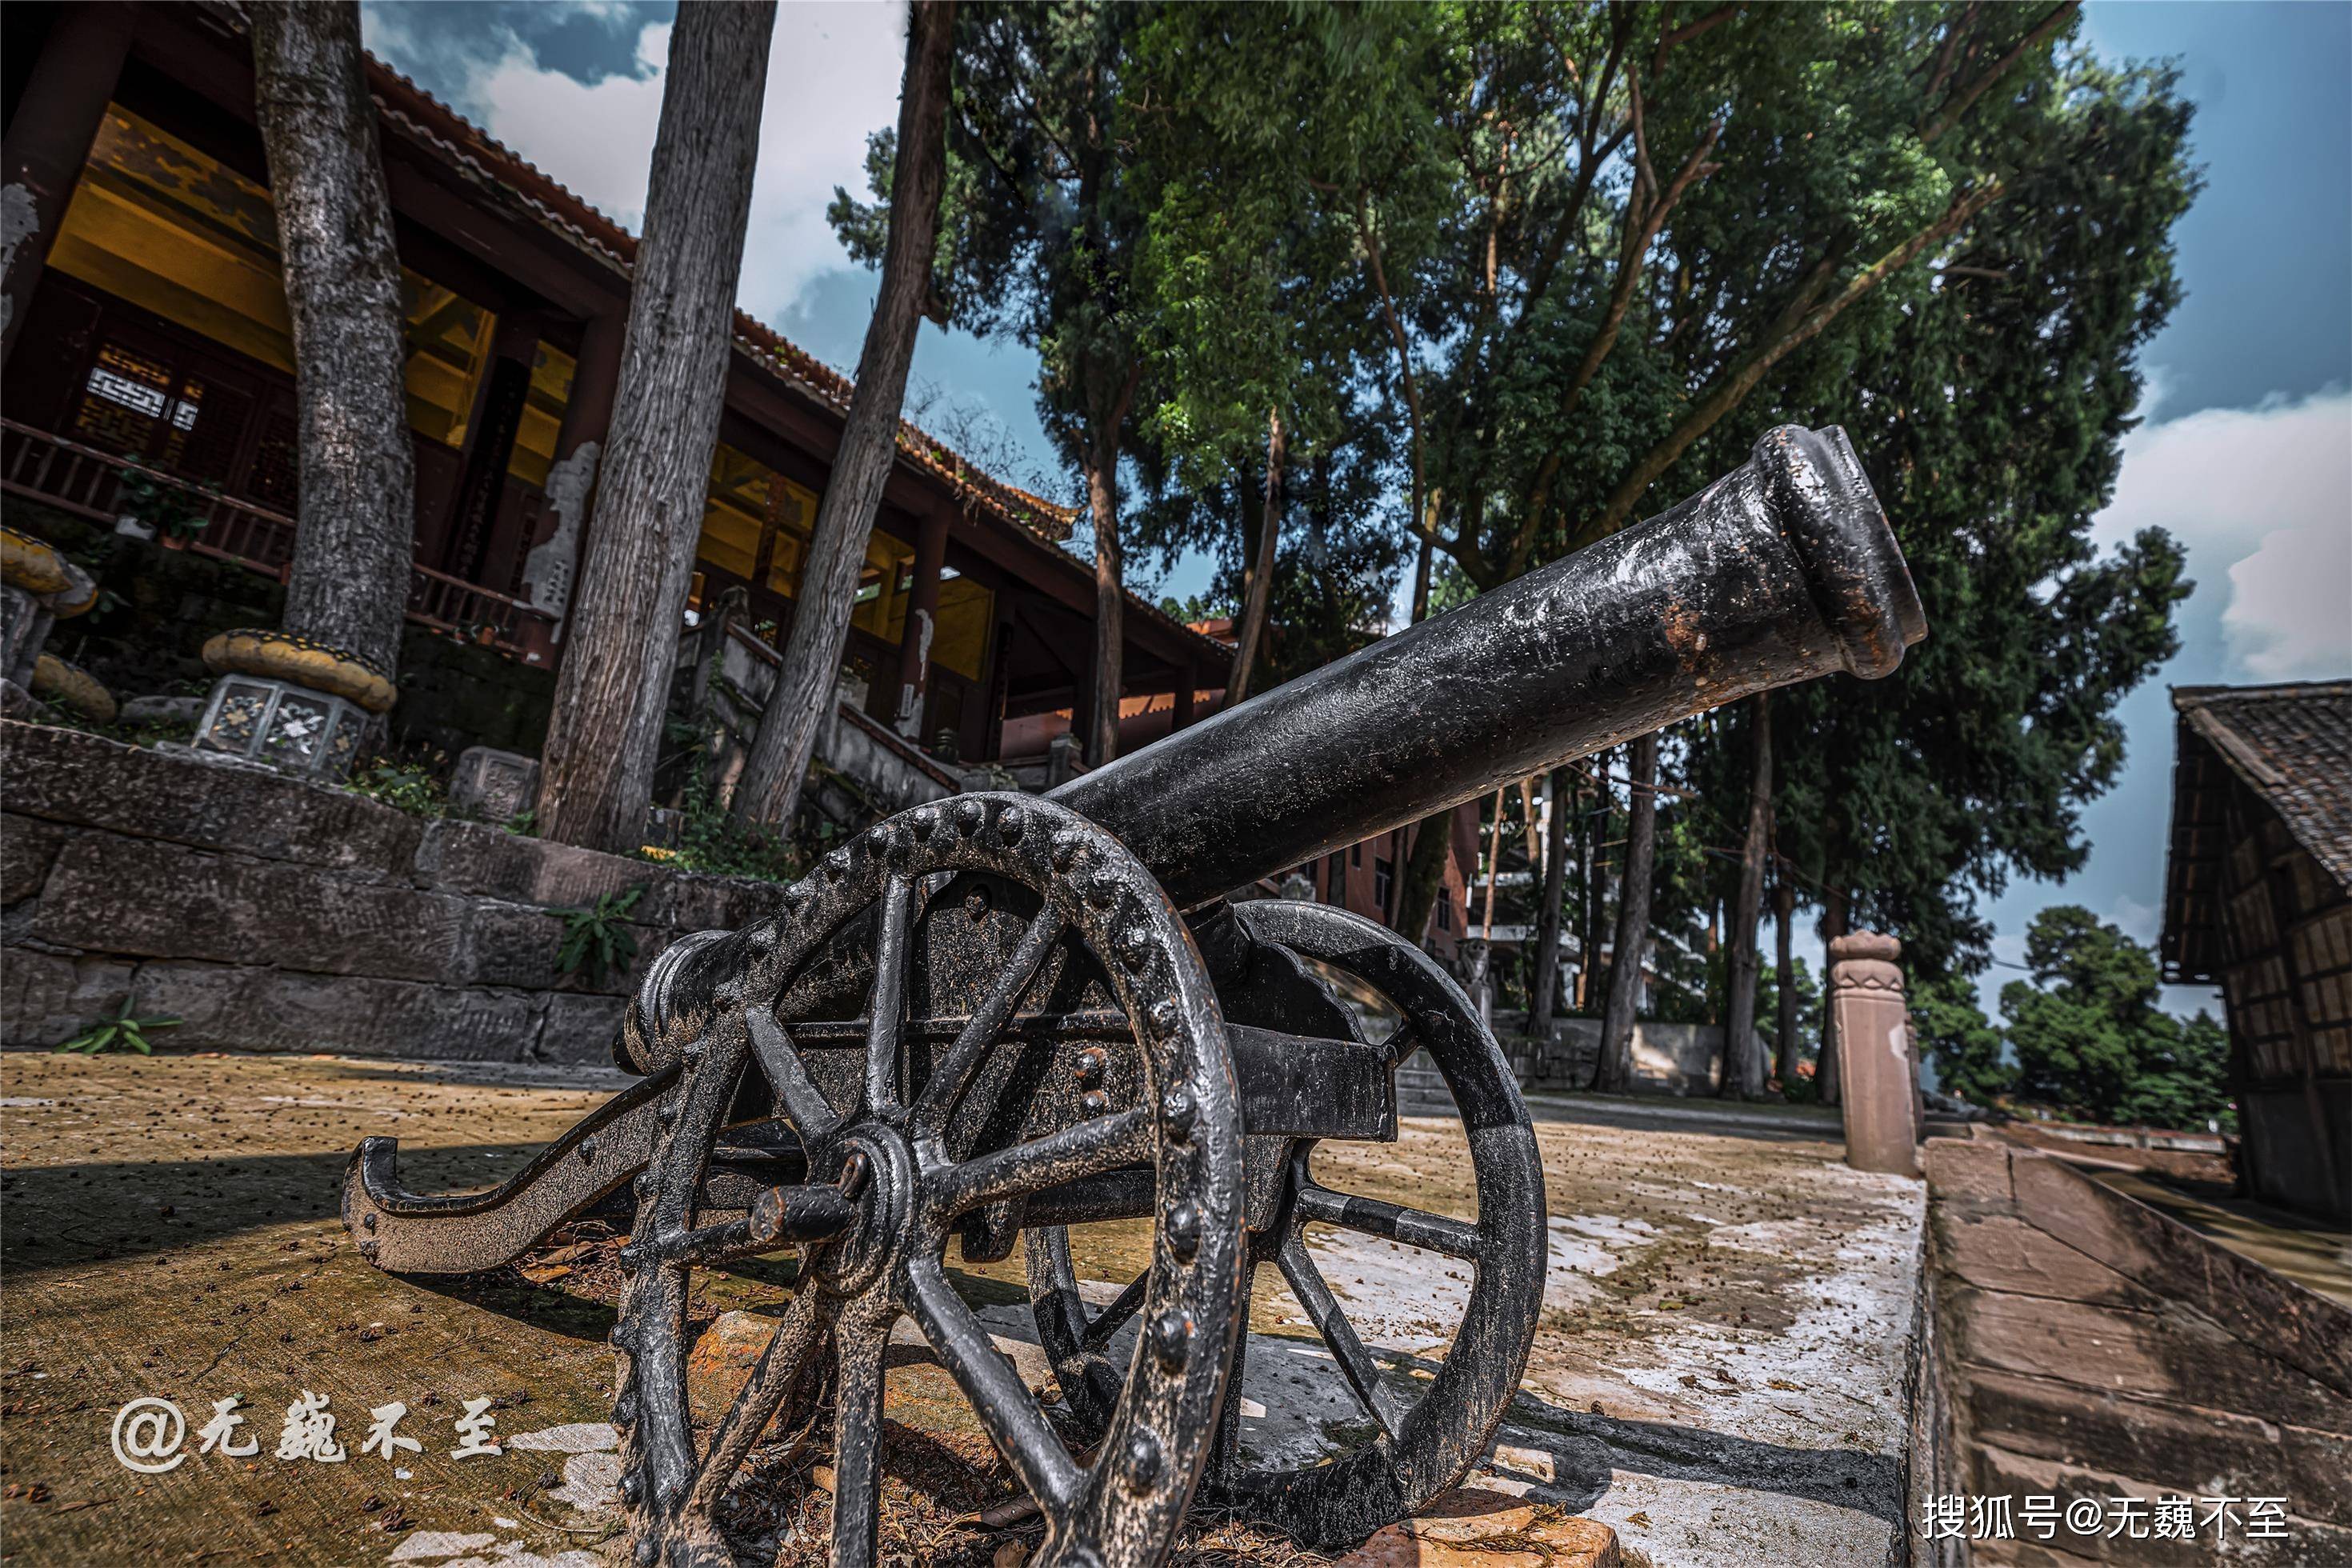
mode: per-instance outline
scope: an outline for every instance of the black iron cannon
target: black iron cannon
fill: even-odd
[[[345,1182],[344,1217],[365,1257],[394,1272],[458,1272],[497,1266],[603,1199],[635,1200],[616,1344],[625,1497],[637,1563],[730,1563],[715,1515],[737,1473],[771,1432],[810,1436],[830,1406],[835,1563],[863,1568],[875,1555],[885,1344],[910,1318],[1043,1514],[1047,1562],[1142,1565],[1164,1557],[1196,1493],[1318,1544],[1354,1542],[1456,1482],[1483,1451],[1523,1372],[1541,1307],[1546,1254],[1542,1169],[1517,1082],[1474,1005],[1418,945],[1363,918],[1313,902],[1226,900],[1227,892],[1523,776],[1761,689],[1841,670],[1871,679],[1892,671],[1925,624],[1899,551],[1841,431],[1769,433],[1745,466],[1659,517],[1040,796],[963,795],[899,814],[832,853],[753,925],[680,941],[652,963],[615,1050],[641,1079],[489,1194],[425,1198],[398,1187],[391,1140],[364,1142]],[[1278,1270],[1363,1411],[1358,1447],[1309,1467],[1252,1464],[1238,1439],[1252,1282],[1263,1266]],[[1410,1209],[1328,1186],[1308,1157],[1319,1141],[1396,1138],[1395,1066],[1425,1049],[1453,1091],[1475,1172],[1475,1215]],[[1470,1278],[1451,1342],[1402,1371],[1376,1363],[1317,1268],[1310,1225],[1431,1251]],[[688,1321],[696,1273],[798,1247],[794,1292],[749,1379],[707,1431],[690,1418]],[[1024,1251],[1035,1331],[1055,1374],[1041,1390],[1023,1380],[949,1279],[949,1244],[970,1264]],[[1067,1227],[1149,1224],[1148,1265],[1106,1305],[1081,1298]],[[1382,1036],[1339,990],[1374,992],[1400,1025]]]

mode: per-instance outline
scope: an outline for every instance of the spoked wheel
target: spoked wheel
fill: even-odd
[[[885,1348],[900,1316],[911,1318],[1043,1514],[1046,1563],[1154,1563],[1175,1538],[1205,1458],[1223,1371],[1240,1310],[1240,1132],[1229,1046],[1198,951],[1158,886],[1114,838],[1065,810],[1034,799],[970,795],[902,814],[833,856],[789,894],[785,910],[719,943],[720,982],[678,1023],[681,1084],[644,1178],[617,1328],[624,1496],[639,1564],[731,1564],[715,1514],[743,1462],[771,1426],[790,1433],[814,1423],[819,1389],[835,1388],[833,1562],[863,1568],[876,1558]],[[1152,1350],[1134,1359],[1091,1463],[1081,1464],[947,1278],[942,1249],[966,1216],[1124,1169],[1149,1182],[1156,1239],[1139,1299]],[[1090,1093],[1078,1116],[1038,1135],[972,1149],[957,1113],[1053,952],[1082,950],[1098,962],[1140,1068],[1123,1108]],[[907,1020],[911,932],[929,878],[951,871],[987,873],[1034,893],[1036,910],[1016,945],[971,987],[969,1011],[934,1054],[922,1042],[948,1035]],[[704,1436],[688,1414],[687,1319],[693,1273],[796,1241],[809,1242],[791,1303],[740,1393]],[[777,1001],[830,938],[870,910],[873,963],[859,1074],[812,1072],[820,1051],[773,1014]],[[738,1216],[698,1214],[707,1161],[753,1063],[806,1154],[808,1185],[767,1188]]]
[[[1539,1154],[1513,1073],[1467,996],[1433,961],[1384,927],[1327,905],[1262,900],[1234,908],[1251,936],[1326,962],[1369,983],[1398,1006],[1408,1024],[1396,1038],[1401,1051],[1427,1047],[1459,1106],[1476,1177],[1477,1219],[1467,1221],[1331,1190],[1314,1178],[1304,1140],[1290,1152],[1273,1225],[1247,1237],[1243,1311],[1246,1322],[1249,1285],[1261,1264],[1277,1268],[1310,1319],[1370,1426],[1370,1440],[1333,1460],[1292,1469],[1244,1464],[1237,1443],[1246,1329],[1234,1349],[1225,1416],[1202,1488],[1203,1498],[1324,1548],[1351,1545],[1418,1509],[1460,1479],[1483,1453],[1522,1375],[1540,1314],[1546,1258],[1545,1206]],[[1324,1225],[1457,1259],[1475,1274],[1466,1307],[1451,1345],[1429,1380],[1385,1378],[1320,1273],[1306,1237],[1308,1225]],[[1133,1289],[1096,1314],[1081,1304],[1066,1230],[1040,1226],[1024,1235],[1039,1337],[1080,1420],[1108,1421],[1115,1369],[1103,1352],[1137,1304]]]

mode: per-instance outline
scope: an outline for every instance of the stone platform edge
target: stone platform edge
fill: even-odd
[[[781,891],[774,882],[693,872],[524,837],[491,824],[418,818],[345,789],[112,742],[83,731],[0,721],[0,1046],[48,1049],[130,1004],[134,1016],[182,1020],[153,1037],[163,1049],[341,1053],[358,1057],[566,1064],[606,1062],[624,1005],[646,964],[681,934],[744,924],[769,910]],[[640,889],[626,926],[637,947],[626,969],[590,979],[557,967],[568,911]]]

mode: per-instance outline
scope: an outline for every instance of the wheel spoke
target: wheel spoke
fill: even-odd
[[[1370,1198],[1339,1193],[1311,1184],[1299,1189],[1297,1210],[1305,1220],[1320,1221],[1412,1247],[1433,1250],[1460,1259],[1475,1262],[1480,1253],[1480,1236],[1474,1224]]]
[[[1148,1110],[1140,1107],[1076,1123],[1034,1140],[1002,1149],[929,1173],[933,1196],[950,1216],[986,1203],[1030,1194],[1097,1172],[1150,1160],[1153,1147],[1153,1127]]]
[[[905,1002],[908,938],[915,890],[914,879],[903,876],[891,877],[881,903],[881,918],[875,948],[875,979],[870,1001],[866,1040],[866,1094],[868,1111],[877,1113],[899,1108],[899,1045]]]
[[[744,1016],[751,1044],[762,1070],[805,1151],[837,1129],[841,1121],[809,1078],[789,1035],[764,1007],[747,1009]]]
[[[822,1334],[814,1287],[803,1286],[791,1301],[741,1391],[718,1424],[696,1480],[688,1508],[702,1513],[717,1504],[735,1478],[744,1458],[768,1426],[785,1397],[798,1384]]]
[[[845,1330],[840,1336],[839,1382],[835,1420],[836,1458],[833,1511],[834,1563],[837,1568],[871,1568],[876,1557],[881,1460],[885,1360],[888,1339],[888,1318]]]
[[[1388,1398],[1369,1353],[1316,1268],[1302,1239],[1295,1234],[1278,1254],[1279,1266],[1293,1292],[1312,1319],[1360,1404],[1392,1438],[1395,1429]]]
[[[1148,1267],[1083,1331],[1082,1341],[1087,1350],[1100,1351],[1107,1345],[1119,1329],[1139,1308],[1146,1296],[1150,1271]]]
[[[1083,1477],[1028,1388],[933,1262],[928,1260],[909,1269],[910,1307],[935,1354],[961,1387],[992,1441],[1050,1520],[1064,1519],[1078,1494]]]
[[[1064,923],[1061,913],[1048,902],[1032,921],[1016,949],[921,1091],[915,1107],[916,1126],[935,1134],[948,1123],[983,1051],[991,1045],[1034,980],[1044,960],[1060,936]]]

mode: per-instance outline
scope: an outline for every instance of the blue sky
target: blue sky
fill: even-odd
[[[2150,942],[2158,922],[2173,736],[2168,686],[2352,677],[2352,5],[2101,2],[2085,7],[2085,39],[2110,58],[2177,58],[2197,111],[2193,141],[2208,187],[2176,232],[2188,298],[2143,357],[2148,388],[2113,501],[2095,523],[2105,545],[2158,523],[2183,541],[2198,589],[2181,615],[2181,653],[2122,705],[2130,750],[2122,783],[2084,814],[2091,860],[2064,884],[2019,883],[1991,905],[1998,959],[2016,962],[2028,920],[2046,903],[2078,902]],[[373,2],[364,5],[369,47],[614,217],[634,226],[641,214],[672,7],[564,0],[522,5]],[[857,359],[875,284],[845,264],[822,215],[836,184],[862,194],[865,136],[895,120],[903,19],[896,5],[784,5],[780,12],[740,297],[746,309],[845,370]],[[919,342],[908,413],[1012,479],[1075,500],[1034,410],[1032,355],[926,325]],[[1189,593],[1207,575],[1200,562],[1180,563],[1166,585]],[[2017,971],[1999,963],[1983,977],[1987,1003]],[[2210,994],[2185,991],[2170,999],[2183,1008],[2207,1004]]]

